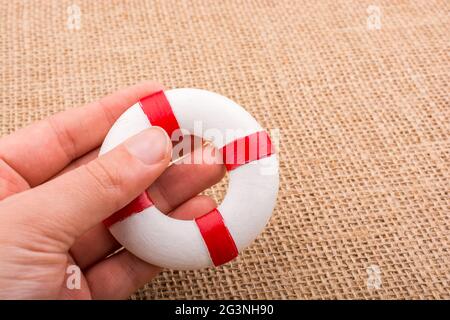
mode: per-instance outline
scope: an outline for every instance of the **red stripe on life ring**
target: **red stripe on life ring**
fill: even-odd
[[[104,225],[108,228],[112,225],[118,222],[123,220],[132,215],[140,212],[149,207],[153,205],[153,203],[147,193],[146,191],[139,196],[127,205],[103,221]]]
[[[152,125],[161,127],[166,131],[169,137],[171,137],[173,132],[179,128],[178,122],[173,112],[172,108],[163,91],[159,91],[140,100],[140,104],[143,111]]]
[[[223,158],[223,162],[229,172],[230,171],[244,164],[272,155],[275,151],[268,134],[264,131],[260,131],[241,138],[239,138],[233,141],[221,148]]]
[[[200,217],[195,219],[195,221],[198,227],[209,252],[209,254],[215,266],[218,266],[230,261],[238,255],[238,250],[234,241],[228,229],[225,225],[222,215],[216,208],[208,213]]]

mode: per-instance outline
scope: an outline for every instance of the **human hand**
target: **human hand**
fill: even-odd
[[[60,113],[24,128],[0,139],[0,299],[121,299],[127,297],[159,273],[160,269],[141,260],[126,250],[117,251],[121,246],[102,224],[103,220],[138,196],[146,188],[151,199],[161,211],[179,219],[190,219],[208,212],[217,206],[215,201],[208,196],[197,196],[200,192],[218,182],[225,174],[224,166],[206,160],[201,164],[169,166],[171,151],[171,143],[164,131],[156,127],[145,130],[111,151],[97,158],[99,147],[111,126],[124,111],[142,98],[162,89],[161,85],[151,82],[145,82],[123,90],[80,108]],[[76,264],[81,270],[81,289],[71,289],[66,286],[67,268]]]

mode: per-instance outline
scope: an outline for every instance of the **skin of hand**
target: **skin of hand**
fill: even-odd
[[[141,260],[125,249],[117,252],[121,247],[101,222],[146,190],[157,207],[165,213],[180,219],[191,219],[206,213],[216,207],[215,201],[209,197],[197,195],[222,179],[225,173],[224,166],[207,161],[199,164],[184,164],[168,166],[171,158],[171,141],[160,127],[152,127],[132,137],[112,151],[98,157],[98,149],[111,126],[124,111],[142,98],[164,88],[155,82],[144,82],[137,85],[124,89],[85,106],[60,113],[0,138],[0,299],[124,299],[157,275],[162,270]],[[73,265],[78,266],[81,271],[80,289],[71,289],[67,286],[68,268]],[[208,154],[204,153],[205,161]]]

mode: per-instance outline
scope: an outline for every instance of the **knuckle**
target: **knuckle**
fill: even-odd
[[[68,128],[60,124],[58,120],[58,114],[51,117],[46,120],[50,127],[53,133],[60,148],[61,148],[68,159],[71,160],[75,159],[77,152],[76,139]]]
[[[93,182],[101,192],[120,192],[123,188],[123,180],[119,171],[118,168],[110,167],[109,168],[101,161],[92,161],[85,166],[86,172]]]
[[[139,273],[137,271],[138,267],[138,263],[137,258],[133,256],[130,254],[128,254],[128,259],[123,259],[121,266],[125,276],[127,279],[128,283],[130,283],[133,288],[138,288],[142,285]]]
[[[173,198],[170,193],[167,187],[164,183],[157,181],[149,187],[149,191],[151,199],[155,201],[159,209],[164,213],[169,213],[176,205],[176,203],[174,203]]]

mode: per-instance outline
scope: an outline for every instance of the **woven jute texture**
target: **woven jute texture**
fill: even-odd
[[[54,1],[23,1],[3,0],[0,6],[0,128],[2,135],[59,111],[85,104],[119,88],[147,79],[157,80],[169,87],[198,87],[218,92],[240,103],[267,129],[280,129],[280,190],[276,209],[268,226],[256,242],[231,263],[216,269],[181,272],[167,271],[133,295],[132,299],[219,298],[299,299],[372,298],[450,298],[450,87],[450,1],[371,1],[341,0],[305,1],[261,0],[243,1]],[[80,28],[68,29],[68,19],[76,13],[73,4],[80,8]],[[223,182],[210,191],[220,201],[227,187]]]

